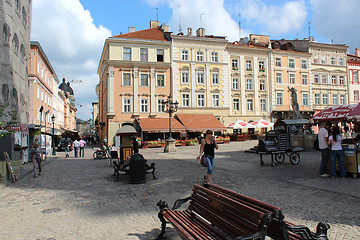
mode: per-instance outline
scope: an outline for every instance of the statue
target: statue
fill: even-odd
[[[293,109],[293,118],[297,119],[301,119],[300,111],[299,106],[297,99],[297,95],[296,91],[297,91],[296,89],[292,87],[293,88],[288,87],[289,91],[290,93],[291,91],[291,105]]]

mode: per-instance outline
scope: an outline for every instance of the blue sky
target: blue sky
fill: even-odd
[[[355,48],[360,46],[360,23],[357,19],[360,0],[130,0],[33,0],[33,7],[31,40],[39,41],[51,62],[60,80],[65,77],[67,81],[82,80],[82,83],[73,83],[78,111],[77,116],[82,119],[90,119],[92,110],[91,102],[97,101],[95,87],[98,82],[97,68],[105,39],[110,36],[122,33],[127,33],[129,25],[139,30],[149,28],[149,20],[156,20],[156,8],[158,8],[160,24],[165,23],[169,25],[172,32],[178,33],[180,20],[183,33],[188,26],[197,29],[200,25],[200,15],[202,15],[202,25],[206,30],[206,34],[227,36],[230,42],[239,39],[238,21],[240,13],[241,29],[241,37],[247,36],[251,33],[269,35],[271,39],[279,39],[284,38],[291,39],[308,37],[308,22],[311,21],[311,34],[319,42],[330,43],[332,38],[334,43],[344,43],[349,45],[349,52],[353,53]]]

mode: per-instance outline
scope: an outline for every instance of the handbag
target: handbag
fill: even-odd
[[[207,167],[207,158],[205,154],[204,153],[201,157],[200,162],[200,163],[202,167]]]

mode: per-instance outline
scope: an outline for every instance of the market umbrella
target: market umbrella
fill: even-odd
[[[274,124],[271,122],[267,121],[263,119],[260,119],[255,122],[257,122],[256,127],[257,128],[263,128],[272,127]]]
[[[231,123],[227,126],[227,128],[231,128],[236,129],[246,128],[248,127],[248,123],[244,121],[240,120],[236,120],[235,122]]]
[[[342,105],[330,107],[328,107],[322,110],[313,117],[313,122],[318,123],[326,121],[339,121],[347,119],[360,117],[360,104],[350,104],[346,105]]]

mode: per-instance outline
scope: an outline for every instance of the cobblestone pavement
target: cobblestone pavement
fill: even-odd
[[[85,159],[63,158],[65,153],[57,153],[58,157],[44,166],[44,175],[34,179],[30,173],[16,183],[0,188],[0,239],[20,240],[99,239],[153,239],[159,232],[160,223],[157,217],[156,203],[161,199],[172,204],[175,200],[190,195],[193,184],[202,182],[205,171],[195,160],[199,146],[177,148],[177,153],[163,153],[161,149],[145,149],[140,151],[150,162],[155,161],[157,169],[157,179],[153,181],[149,175],[146,184],[128,185],[126,176],[122,176],[119,182],[114,182],[113,172],[108,160],[91,160],[92,148],[87,148]],[[301,162],[296,167],[287,160],[276,167],[271,167],[269,156],[265,157],[265,167],[260,167],[258,155],[242,152],[257,143],[254,141],[219,145],[219,150],[216,156],[213,177],[215,183],[282,208],[287,220],[297,224],[304,224],[314,230],[318,221],[327,220],[331,226],[329,233],[330,239],[360,239],[360,179],[324,179],[318,177],[319,153],[312,151],[301,153]],[[180,239],[169,225],[168,240]]]

